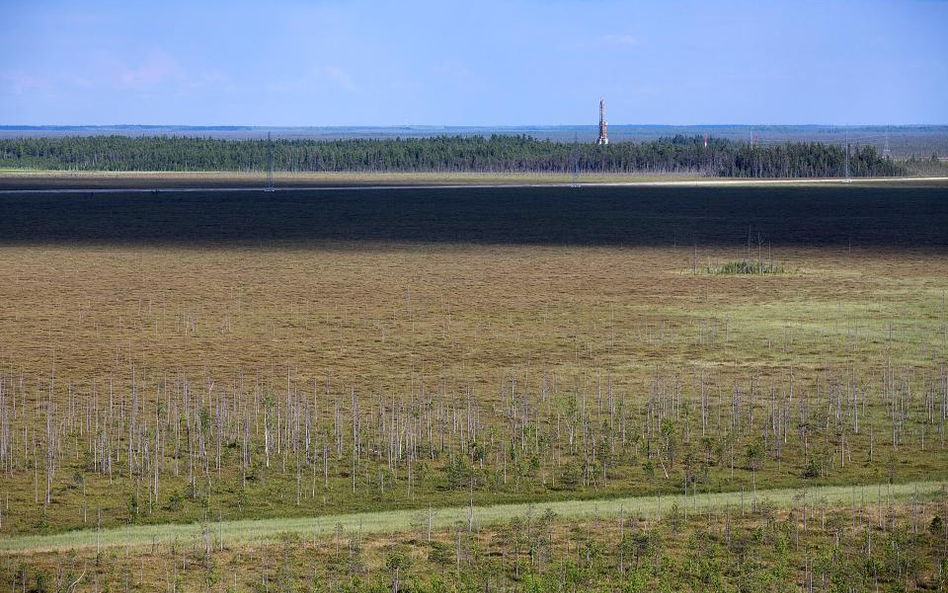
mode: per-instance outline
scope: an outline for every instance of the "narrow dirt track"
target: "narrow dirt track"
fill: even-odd
[[[948,177],[906,178],[866,178],[852,179],[830,178],[804,179],[706,179],[658,181],[584,182],[576,183],[492,183],[470,184],[443,184],[435,183],[403,185],[342,185],[273,187],[268,189],[263,186],[205,187],[154,187],[150,188],[134,187],[84,188],[0,189],[0,195],[61,194],[144,193],[243,192],[358,191],[448,189],[500,189],[578,187],[698,187],[816,185],[841,184],[869,185],[899,183],[948,183]]]

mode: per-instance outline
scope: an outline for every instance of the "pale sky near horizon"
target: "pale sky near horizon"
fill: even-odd
[[[0,125],[104,125],[111,124],[331,126],[340,125],[549,125],[595,123],[599,96],[607,99],[609,121],[614,124],[948,124],[948,2],[938,0],[716,1],[519,0],[505,1],[273,1],[268,3],[176,0],[150,3],[91,0],[84,2],[0,2]]]

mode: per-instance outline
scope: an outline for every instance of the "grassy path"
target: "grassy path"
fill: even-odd
[[[481,525],[499,522],[528,512],[541,513],[549,509],[561,517],[602,516],[617,516],[620,512],[645,517],[656,516],[678,504],[685,512],[706,512],[710,509],[722,509],[726,506],[740,507],[742,499],[749,506],[755,497],[752,493],[728,492],[712,494],[651,496],[597,500],[567,501],[532,504],[511,504],[473,507],[474,522]],[[207,527],[212,536],[222,538],[227,543],[267,540],[287,532],[299,533],[304,537],[331,534],[340,523],[345,530],[361,530],[365,533],[390,533],[410,530],[428,521],[427,509],[288,518],[239,520],[208,523]],[[153,542],[166,542],[176,539],[184,541],[201,536],[203,529],[201,523],[148,525],[106,529],[99,532],[89,529],[51,535],[0,536],[0,554],[65,550],[83,548],[149,545]],[[943,482],[923,481],[892,485],[880,484],[853,486],[831,486],[807,490],[807,504],[819,504],[823,498],[830,506],[850,503],[854,498],[876,501],[881,488],[882,496],[897,499],[910,499],[916,492],[921,499],[932,496],[944,486]],[[432,528],[446,528],[461,522],[466,528],[472,511],[472,507],[453,507],[432,510]],[[757,500],[766,500],[780,508],[799,505],[802,490],[783,488],[757,491]]]

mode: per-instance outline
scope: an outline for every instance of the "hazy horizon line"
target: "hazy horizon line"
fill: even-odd
[[[526,124],[358,124],[334,125],[298,124],[180,124],[122,123],[100,124],[0,124],[0,129],[71,129],[94,128],[159,128],[182,129],[378,129],[397,129],[401,128],[414,129],[501,129],[598,127],[598,123]],[[948,122],[944,123],[881,124],[873,123],[838,124],[830,123],[771,123],[767,124],[741,123],[610,123],[609,128],[627,128],[631,127],[646,128],[694,128],[698,127],[715,128],[831,128],[839,129],[858,128],[948,128]]]

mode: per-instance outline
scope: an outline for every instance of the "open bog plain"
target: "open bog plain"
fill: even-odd
[[[948,387],[948,182],[903,181],[886,183],[450,188],[118,192],[0,193],[0,590],[176,591],[420,590],[793,590],[945,587]]]

